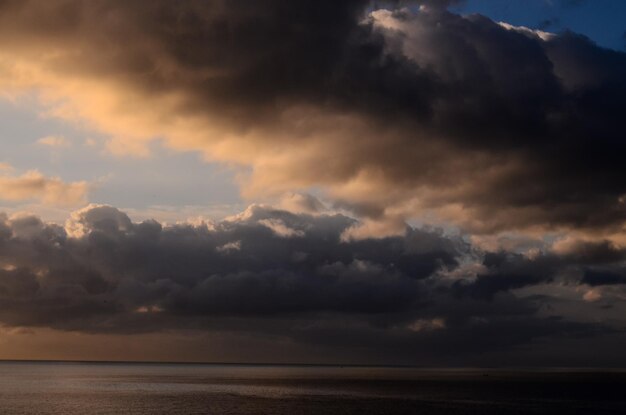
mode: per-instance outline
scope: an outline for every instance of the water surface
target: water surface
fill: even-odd
[[[626,413],[626,373],[621,371],[561,370],[474,370],[356,367],[213,365],[189,364],[87,363],[44,362],[0,362],[0,414],[275,414],[279,415],[330,414],[609,414]]]

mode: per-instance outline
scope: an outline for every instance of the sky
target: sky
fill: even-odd
[[[626,43],[624,17],[626,13],[626,4],[620,0],[488,0],[467,0],[457,5],[454,10],[461,13],[479,13],[487,16],[494,20],[507,22],[514,25],[555,32],[571,31],[588,37],[600,46],[617,50],[626,50]]]
[[[626,172],[622,158],[626,147],[626,2],[616,0],[318,1],[141,1],[0,1],[0,215],[0,358],[371,364],[402,364],[432,366],[625,366],[626,326]]]

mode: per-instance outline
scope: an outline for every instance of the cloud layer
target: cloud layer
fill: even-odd
[[[624,325],[622,302],[626,272],[623,266],[625,252],[610,244],[572,243],[558,249],[546,245],[541,252],[483,251],[459,237],[446,236],[440,230],[407,228],[404,235],[379,239],[350,240],[342,236],[358,222],[346,216],[296,213],[253,205],[241,214],[220,222],[183,223],[166,226],[154,221],[132,222],[126,214],[110,206],[93,206],[74,212],[64,227],[23,215],[2,218],[0,225],[0,322],[3,326],[115,335],[189,330],[193,332],[238,333],[259,340],[271,335],[307,347],[325,347],[354,351],[356,358],[371,358],[382,347],[377,361],[421,362],[426,356],[438,363],[493,358],[493,354],[514,352],[539,340],[549,346],[559,341],[593,338],[611,353],[618,349],[611,336],[621,336]],[[582,359],[581,353],[564,353],[563,359]],[[322,359],[313,352],[310,359]],[[602,324],[594,319],[604,315]]]
[[[401,231],[403,221],[411,217],[455,224],[473,232],[572,230],[608,236],[622,232],[624,217],[624,123],[626,54],[600,48],[582,36],[566,32],[555,35],[498,23],[477,15],[459,16],[445,10],[446,2],[384,3],[390,10],[371,10],[369,2],[271,1],[257,2],[191,1],[109,2],[101,1],[57,0],[46,2],[3,2],[0,7],[2,87],[7,91],[38,90],[54,115],[79,121],[110,134],[109,150],[118,153],[149,154],[147,143],[158,138],[173,148],[202,151],[207,158],[249,168],[250,174],[242,176],[243,193],[250,197],[319,185],[338,205],[386,226],[389,233]]]

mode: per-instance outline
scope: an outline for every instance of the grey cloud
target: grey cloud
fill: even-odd
[[[626,258],[626,252],[609,241],[578,241],[570,246],[568,250],[561,252],[540,252],[531,256],[513,252],[502,251],[485,253],[482,257],[482,261],[485,271],[472,280],[462,280],[455,282],[452,288],[455,295],[462,297],[467,296],[484,299],[493,299],[496,294],[530,286],[555,282],[574,285],[587,284],[591,286],[609,284],[624,284],[626,280],[617,274],[624,269],[624,262]]]
[[[531,260],[523,255],[511,253],[501,252],[486,254],[483,260],[483,265],[487,268],[487,272],[481,275],[474,281],[470,283],[463,281],[457,282],[454,287],[460,295],[468,294],[473,297],[489,299],[499,292],[505,292],[526,286],[549,282],[555,277],[555,273],[562,267],[556,258],[549,256],[543,256]]]
[[[584,275],[582,280],[583,282],[592,286],[609,285],[622,284],[626,284],[626,276],[622,273],[618,273],[614,271],[608,270],[587,270]]]
[[[605,324],[581,322],[557,315],[547,316],[540,311],[550,302],[549,296],[522,297],[512,293],[515,289],[549,283],[572,266],[582,272],[589,266],[607,264],[605,255],[591,255],[586,263],[576,262],[566,255],[546,254],[532,259],[516,253],[481,253],[461,238],[448,236],[437,230],[408,228],[404,236],[355,240],[343,240],[342,233],[356,223],[354,219],[341,215],[296,214],[268,207],[252,206],[237,217],[214,223],[163,225],[155,221],[133,222],[122,212],[110,206],[93,206],[74,213],[64,228],[32,216],[4,217],[0,224],[0,323],[10,326],[41,327],[92,333],[122,333],[161,332],[175,329],[242,332],[252,336],[281,336],[306,345],[366,348],[371,351],[388,346],[389,358],[407,359],[418,349],[449,362],[476,354],[509,351],[534,339],[603,335],[618,330]],[[568,283],[593,285],[623,283],[587,273]],[[479,256],[484,270],[474,277],[464,272],[462,264]],[[278,234],[264,224],[269,220],[301,233],[287,236]],[[465,349],[455,351],[452,345],[462,341]]]
[[[432,275],[442,267],[454,267],[463,244],[449,240],[438,233],[411,230],[402,238],[345,242],[341,240],[341,233],[355,222],[342,215],[324,216],[298,215],[283,211],[252,207],[240,218],[207,226],[177,225],[165,227],[154,221],[134,223],[123,213],[113,207],[97,206],[74,213],[65,228],[73,234],[69,237],[64,229],[31,216],[5,221],[0,259],[4,265],[4,291],[13,302],[5,303],[4,308],[18,307],[19,321],[4,321],[10,324],[40,324],[63,325],[73,318],[79,320],[104,313],[134,313],[141,307],[154,308],[171,315],[264,315],[313,312],[370,313],[396,312],[411,309],[421,294],[420,281]],[[270,219],[300,233],[293,237],[280,236],[264,224]],[[55,321],[55,307],[61,313]]]
[[[593,242],[581,241],[573,244],[568,251],[562,253],[561,255],[567,258],[569,262],[590,265],[612,264],[621,262],[626,260],[626,250],[607,240]]]

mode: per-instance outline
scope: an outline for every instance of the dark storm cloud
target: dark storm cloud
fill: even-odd
[[[626,250],[609,241],[604,240],[592,242],[588,241],[578,241],[569,245],[567,249],[559,253],[570,262],[586,265],[594,265],[613,264],[623,262],[626,258]]]
[[[571,33],[553,35],[502,25],[478,15],[460,16],[447,11],[445,1],[386,2],[379,5],[396,11],[372,11],[373,3],[362,1],[242,1],[139,1],[135,2],[56,0],[47,2],[4,2],[0,7],[1,32],[7,62],[20,62],[19,82],[58,89],[58,95],[73,98],[75,115],[64,106],[65,116],[86,118],[118,138],[114,149],[157,136],[176,148],[201,150],[216,160],[233,161],[252,166],[250,193],[321,185],[339,203],[372,218],[398,220],[433,210],[445,219],[479,233],[535,227],[614,232],[624,223],[625,172],[621,157],[625,149],[626,54],[598,47],[587,38]],[[94,93],[83,96],[81,92],[92,88]]]
[[[478,298],[489,299],[499,292],[505,292],[527,286],[550,282],[555,276],[556,271],[561,268],[558,259],[551,256],[541,256],[537,258],[530,259],[523,255],[504,252],[498,253],[488,253],[484,256],[483,265],[487,268],[487,272],[481,275],[474,281],[470,283],[463,281],[457,282],[454,287],[459,295],[468,295]]]
[[[624,284],[626,280],[609,271],[603,272],[596,270],[608,268],[615,270],[623,270],[626,257],[626,251],[617,247],[609,241],[577,241],[568,245],[566,249],[538,253],[532,256],[507,251],[491,252],[485,253],[482,258],[482,264],[486,269],[472,281],[462,280],[455,283],[452,288],[454,293],[458,296],[468,296],[481,299],[492,299],[496,294],[539,284],[548,284],[556,281],[571,284],[587,284],[592,286],[608,284]],[[582,278],[578,277],[582,273]]]
[[[221,332],[239,332],[254,336],[280,336],[308,345],[367,348],[373,350],[386,345],[390,358],[405,359],[418,350],[429,356],[446,356],[451,359],[478,353],[505,351],[538,338],[585,337],[612,333],[618,328],[541,313],[550,302],[549,297],[513,295],[515,289],[560,281],[575,286],[625,283],[584,271],[591,266],[610,266],[619,271],[619,258],[607,243],[594,247],[574,245],[566,254],[547,253],[533,257],[512,253],[483,253],[458,237],[445,236],[441,231],[408,228],[403,236],[375,239],[345,239],[345,232],[357,222],[343,215],[298,214],[254,205],[240,215],[218,223],[183,223],[165,226],[155,221],[133,222],[122,212],[110,206],[93,206],[74,213],[64,228],[32,216],[2,217],[0,224],[0,323],[5,326],[40,327],[91,333],[123,333],[160,332],[176,329]],[[592,253],[583,261],[567,255],[578,248]],[[479,259],[481,270],[474,274],[466,269],[468,261]],[[583,277],[563,278],[564,272],[576,268]],[[464,350],[454,349],[462,341]]]
[[[589,270],[585,272],[582,282],[594,286],[605,285],[626,284],[626,276],[609,270],[602,271],[596,270]]]
[[[410,23],[404,25],[411,41],[425,37],[435,51],[432,59],[421,57],[423,47],[406,42],[406,55],[411,56],[413,49],[418,63],[433,64],[444,82],[438,94],[437,110],[433,117],[437,130],[468,151],[484,151],[511,161],[512,167],[493,177],[478,174],[456,201],[473,210],[473,216],[481,219],[487,227],[511,227],[535,224],[564,225],[580,228],[600,228],[621,224],[624,219],[624,207],[622,202],[624,169],[615,156],[624,151],[624,121],[618,114],[626,99],[626,81],[622,75],[626,69],[626,55],[597,47],[585,38],[568,33],[543,40],[538,36],[522,30],[508,30],[484,17],[474,16],[465,18],[445,13],[434,18],[430,16],[408,17]],[[412,27],[416,27],[414,36],[409,35]]]
[[[62,227],[45,224],[33,216],[18,217],[3,224],[1,258],[4,266],[1,290],[5,297],[0,313],[8,324],[64,326],[72,321],[94,317],[155,310],[170,315],[190,316],[207,315],[268,315],[317,312],[360,313],[395,313],[413,309],[422,294],[421,282],[443,267],[454,267],[463,243],[445,238],[438,233],[409,230],[403,238],[343,242],[340,235],[355,222],[344,216],[311,216],[251,207],[246,217],[217,224],[215,229],[206,226],[176,225],[165,228],[151,220],[133,225],[126,215],[114,208],[102,206],[77,213],[68,228],[82,237],[70,239]]]

